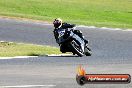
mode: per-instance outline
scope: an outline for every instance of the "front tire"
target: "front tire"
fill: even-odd
[[[83,50],[82,50],[80,45],[79,45],[74,41],[72,41],[71,44],[71,48],[73,53],[75,54],[75,52],[78,56],[82,57],[84,54],[83,55]]]

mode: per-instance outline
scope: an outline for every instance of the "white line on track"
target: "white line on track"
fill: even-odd
[[[29,58],[40,57],[38,56],[16,56],[14,57],[0,57],[0,60],[13,59],[15,59],[18,58],[16,59],[21,58]],[[73,54],[49,54],[45,56],[51,57],[54,56],[73,56]],[[76,56],[75,54],[74,56]]]
[[[132,29],[127,29],[125,30],[122,31],[131,31],[132,33]]]
[[[132,29],[124,29],[126,30],[119,28],[114,28],[102,27],[90,26],[80,25],[76,27],[88,28],[92,29],[96,29],[101,30],[99,29],[106,30],[110,30],[117,31],[115,30],[126,31],[132,31]]]
[[[46,55],[50,57],[55,56],[73,56],[73,54],[48,54],[50,55]]]
[[[98,28],[94,26],[89,26],[79,25],[76,27],[80,27],[89,28]]]
[[[57,86],[55,85],[17,85],[15,86],[0,86],[0,88],[24,88],[37,87],[44,87],[49,88]]]

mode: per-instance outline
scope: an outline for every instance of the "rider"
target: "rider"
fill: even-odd
[[[58,42],[58,35],[57,30],[62,29],[74,28],[75,26],[75,24],[73,24],[63,23],[61,19],[60,18],[56,18],[53,22],[53,24],[55,28],[53,32],[54,32],[54,34],[57,44]],[[83,36],[81,31],[79,30],[73,30],[73,32],[83,39],[85,42],[86,45],[88,42],[85,38],[84,40],[84,36]]]

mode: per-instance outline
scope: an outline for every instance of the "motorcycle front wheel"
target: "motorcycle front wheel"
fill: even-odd
[[[83,50],[82,50],[80,45],[78,44],[73,40],[71,43],[71,48],[73,53],[76,54],[81,57],[84,55]]]

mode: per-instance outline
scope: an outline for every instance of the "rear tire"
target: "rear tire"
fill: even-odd
[[[80,44],[79,46],[75,41],[72,41],[71,44],[71,48],[73,53],[75,54],[75,52],[78,56],[82,57],[84,55],[83,52],[84,51],[80,48]]]
[[[92,54],[92,52],[88,45],[86,45],[85,48],[85,55],[87,56],[91,56]]]

